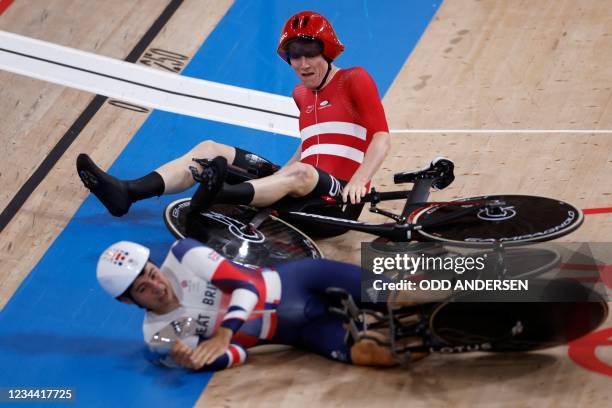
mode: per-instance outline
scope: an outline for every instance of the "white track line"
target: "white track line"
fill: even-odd
[[[299,137],[297,117],[299,113],[292,98],[183,76],[50,43],[6,32],[0,31],[0,69],[125,101],[142,106],[291,136]]]
[[[0,69],[34,78],[109,97],[146,107],[290,136],[299,137],[297,117],[299,113],[292,99],[284,96],[227,85],[179,75],[54,44],[6,32],[0,30]],[[392,134],[466,134],[470,133],[503,134],[517,133],[532,134],[611,134],[612,130],[554,129],[391,129]]]
[[[612,130],[600,129],[585,130],[583,129],[392,129],[390,133],[411,134],[439,134],[443,133],[456,134],[476,133],[495,134],[565,134],[612,134]]]

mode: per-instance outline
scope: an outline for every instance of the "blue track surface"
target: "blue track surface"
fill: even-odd
[[[144,360],[141,329],[142,311],[122,305],[106,296],[98,287],[95,278],[95,266],[99,253],[111,243],[121,239],[138,241],[152,248],[152,258],[159,263],[173,241],[162,221],[162,210],[176,195],[134,204],[129,215],[119,219],[112,218],[93,196],[89,196],[68,225],[20,287],[0,315],[0,386],[75,387],[78,405],[95,406],[192,406],[210,379],[209,374],[155,368]],[[289,96],[296,80],[292,71],[274,52],[280,30],[287,16],[304,9],[318,10],[329,18],[348,50],[336,61],[340,67],[362,65],[372,74],[382,95],[386,92],[442,1],[277,1],[237,0],[184,71],[185,75]],[[297,147],[298,139],[157,111],[147,120],[109,171],[124,178],[137,177],[180,155],[200,141],[208,138],[258,152],[278,163],[286,161]]]

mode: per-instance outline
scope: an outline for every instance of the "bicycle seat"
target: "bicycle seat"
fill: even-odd
[[[419,180],[426,179],[433,179],[432,187],[437,190],[441,190],[445,188],[454,181],[454,163],[449,159],[442,157],[437,157],[431,162],[429,166],[417,171],[396,173],[394,176],[394,184],[407,183],[414,183]]]

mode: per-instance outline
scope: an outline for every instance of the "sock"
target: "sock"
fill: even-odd
[[[238,204],[249,205],[253,200],[255,192],[252,184],[248,183],[241,183],[234,185],[225,185],[223,189],[219,193],[216,197],[215,202],[229,204]]]
[[[126,182],[128,189],[129,197],[132,202],[156,196],[159,196],[163,194],[165,189],[165,184],[163,179],[160,174],[154,171],[136,180],[131,180]]]

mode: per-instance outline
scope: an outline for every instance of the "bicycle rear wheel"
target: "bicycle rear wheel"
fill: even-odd
[[[252,207],[221,204],[214,205],[208,210],[193,214],[189,209],[190,203],[190,198],[184,198],[170,203],[166,208],[164,214],[164,220],[171,233],[178,238],[193,238],[207,245],[234,262],[250,268],[271,266],[282,262],[304,258],[323,258],[322,252],[310,238],[294,227],[279,218],[272,216],[267,217],[257,228],[253,229],[246,227],[258,211]]]
[[[566,344],[595,330],[607,319],[608,313],[607,303],[600,294],[572,280],[558,280],[554,281],[531,281],[529,287],[537,292],[537,296],[526,295],[524,301],[516,301],[522,295],[514,293],[507,295],[496,293],[490,294],[491,302],[469,302],[473,299],[481,299],[487,295],[480,292],[465,292],[448,302],[442,304],[431,314],[430,321],[431,335],[437,350],[446,352],[487,351],[499,352],[536,350]],[[547,302],[547,295],[552,301]],[[561,299],[573,300],[566,302]]]
[[[483,196],[457,200],[458,205],[435,205],[417,210],[410,217],[410,221],[418,227],[416,229],[422,239],[455,243],[488,244],[502,242],[506,244],[548,241],[568,234],[578,228],[583,222],[583,213],[571,204],[555,199],[534,196],[516,195],[496,195],[492,196]],[[478,209],[484,201],[501,203],[494,207],[486,207]],[[466,213],[454,219],[452,214],[460,214]],[[474,212],[465,211],[471,207],[475,208]],[[449,221],[443,221],[447,218],[453,218]],[[466,205],[459,205],[463,201]]]

